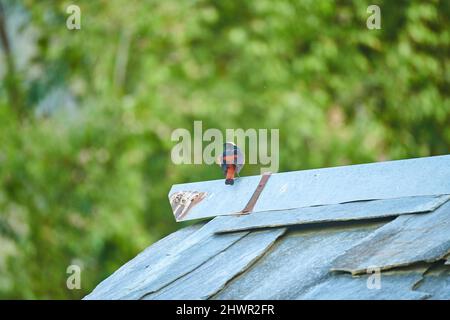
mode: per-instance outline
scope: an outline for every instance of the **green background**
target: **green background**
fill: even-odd
[[[444,154],[449,153],[450,140],[449,65],[450,29],[450,1],[331,1],[327,0],[187,1],[144,1],[116,0],[76,1],[0,0],[2,7],[0,69],[0,298],[81,298],[120,266],[153,242],[185,225],[174,222],[167,197],[171,184],[222,178],[217,165],[174,165],[171,161],[171,132],[178,127],[192,130],[194,120],[203,120],[203,128],[280,129],[280,171],[295,170]],[[82,266],[81,290],[68,290],[66,269],[71,263]],[[366,28],[367,6],[375,3],[381,7],[381,31]],[[66,7],[75,3],[81,7],[81,30],[68,30]],[[259,165],[244,167],[242,175],[259,174]]]

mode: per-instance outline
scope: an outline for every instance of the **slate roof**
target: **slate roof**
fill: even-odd
[[[84,299],[450,299],[450,155],[361,165],[272,174],[250,214],[241,212],[255,191],[261,176],[241,178],[232,186],[225,186],[222,180],[175,185],[169,193],[170,200],[175,193],[202,192],[202,198],[191,206],[183,219],[213,218],[182,229],[153,244],[102,282]]]

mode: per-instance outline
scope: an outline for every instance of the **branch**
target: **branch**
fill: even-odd
[[[11,106],[15,106],[16,111],[20,117],[24,114],[24,110],[22,102],[22,96],[20,93],[19,80],[16,72],[15,65],[8,35],[5,14],[5,10],[1,1],[0,3],[0,41],[3,49],[7,67],[7,74],[4,79],[6,91],[7,91],[9,101]]]

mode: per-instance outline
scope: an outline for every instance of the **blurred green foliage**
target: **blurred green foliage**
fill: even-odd
[[[10,47],[3,40],[0,55],[0,232],[0,298],[81,298],[103,279],[154,241],[182,226],[174,222],[167,198],[171,184],[221,178],[220,170],[214,166],[175,165],[170,161],[171,133],[176,128],[192,128],[194,120],[203,120],[203,128],[280,128],[280,171],[293,170],[443,154],[447,154],[450,146],[449,59],[450,35],[450,1],[331,1],[327,0],[189,1],[130,1],[120,0],[78,1],[0,0],[3,8],[3,30]],[[82,265],[82,290],[68,290],[66,268],[72,263]],[[371,3],[381,6],[381,30],[366,29],[367,8]],[[68,30],[66,7],[75,3],[81,7],[81,30]],[[241,175],[259,174],[258,166],[247,166]]]

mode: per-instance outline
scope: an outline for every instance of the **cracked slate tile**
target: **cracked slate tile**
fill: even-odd
[[[264,254],[273,243],[285,232],[285,228],[280,228],[261,231],[253,232],[240,239],[228,248],[212,258],[198,268],[155,293],[144,296],[144,299],[186,299],[190,300],[201,299],[207,299],[225,286],[225,284],[237,275],[243,272],[255,261]]]
[[[217,294],[211,298],[215,299],[293,299],[310,286],[323,278],[329,273],[330,263],[333,259],[357,242],[384,224],[380,222],[372,222],[370,223],[352,223],[343,226],[311,227],[291,230],[284,236],[260,259],[245,272],[234,279]]]
[[[422,281],[418,284],[417,289],[418,290],[429,293],[430,295],[429,299],[434,300],[450,300],[450,266],[440,263],[432,268],[426,272],[424,277]]]
[[[347,271],[353,274],[365,273],[365,270],[370,267],[377,267],[384,270],[396,267],[409,265],[418,262],[433,262],[442,258],[450,251],[450,202],[447,202],[433,212],[425,214],[417,215],[418,214],[400,216],[391,222],[382,227],[355,245],[342,255],[336,258],[332,265],[332,270],[337,271]]]
[[[423,279],[423,275],[429,266],[425,264],[418,266],[402,268],[378,273],[374,270],[370,270],[369,274],[354,276],[347,274],[338,274],[332,273],[323,281],[312,287],[305,293],[297,297],[297,299],[316,300],[406,300],[417,299],[421,300],[431,297],[429,293],[413,290],[414,286]]]
[[[138,299],[145,295],[156,291],[187,274],[230,246],[237,241],[249,233],[247,232],[242,232],[219,236],[214,233],[218,225],[216,219],[213,219],[194,232],[186,237],[172,243],[172,245],[165,248],[164,255],[160,256],[139,273],[131,274],[122,284],[120,290],[110,291],[108,295],[102,295],[101,299]],[[97,295],[92,294],[84,298],[87,299],[96,299]]]

